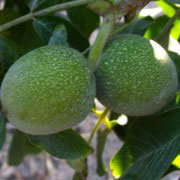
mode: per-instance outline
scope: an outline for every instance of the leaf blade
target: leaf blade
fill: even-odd
[[[178,153],[180,148],[180,125],[179,121],[180,115],[180,107],[173,110],[165,113],[159,116],[151,117],[143,117],[137,120],[133,123],[129,129],[128,133],[127,138],[123,147],[113,158],[110,165],[113,172],[116,177],[121,177],[118,179],[124,180],[130,178],[138,179],[142,179],[142,177],[147,180],[151,180],[151,179],[155,180],[161,177],[166,169],[169,167],[172,161]]]
[[[6,138],[6,124],[5,119],[1,114],[0,116],[0,150],[1,150],[5,142]]]
[[[45,136],[35,136],[29,135],[30,138],[33,143],[38,145],[40,147],[45,150],[52,155],[61,159],[78,159],[83,158],[89,155],[93,150],[81,136],[75,131],[71,129],[65,131],[63,131],[56,134]]]
[[[41,150],[37,147],[32,144],[29,140],[26,134],[16,129],[14,132],[12,141],[11,142],[9,149],[8,156],[8,164],[12,166],[16,166],[20,164],[24,159],[26,155],[31,154],[38,154]]]

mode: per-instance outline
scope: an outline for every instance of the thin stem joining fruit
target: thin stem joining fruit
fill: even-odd
[[[97,62],[99,59],[107,41],[113,29],[114,25],[114,16],[111,12],[110,14],[108,14],[104,17],[104,21],[99,30],[99,32],[93,45],[90,52],[88,57],[88,61],[93,71],[95,70]]]

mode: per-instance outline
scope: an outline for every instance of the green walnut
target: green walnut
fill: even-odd
[[[11,123],[18,129],[26,133],[34,135],[46,135],[51,134],[68,129],[80,123],[88,114],[94,102],[95,94],[95,78],[82,54],[72,48],[59,46],[45,46],[34,50],[23,56],[13,64],[7,73],[2,83],[1,92],[1,100],[3,108],[3,112]]]
[[[170,58],[165,50],[158,44],[152,40],[148,40],[140,36],[127,34],[128,35],[120,35],[115,37],[107,46],[103,54],[100,62],[96,70],[97,97],[101,103],[108,107],[113,111],[119,113],[123,113],[132,116],[141,116],[150,115],[160,110],[170,102],[175,95],[177,89],[178,83],[177,71],[174,64]]]

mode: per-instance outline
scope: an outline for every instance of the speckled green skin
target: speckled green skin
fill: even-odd
[[[10,122],[18,129],[24,132],[35,135],[45,135],[55,133],[72,127],[80,123],[88,114],[93,104],[95,96],[95,81],[94,76],[89,67],[84,57],[80,53],[73,49],[67,47],[53,46],[44,46],[33,51],[25,55],[15,62],[7,73],[3,81],[1,89],[1,100],[4,112]]]
[[[97,97],[101,103],[108,107],[113,111],[119,113],[123,113],[132,116],[143,116],[152,114],[158,111],[168,103],[175,95],[177,88],[178,83],[177,74],[175,67],[172,61],[168,55],[162,47],[153,41],[150,41],[142,37],[134,35],[121,35],[116,37],[115,37],[113,41],[109,44],[105,50],[96,72]],[[156,45],[156,52],[153,48],[152,43]]]

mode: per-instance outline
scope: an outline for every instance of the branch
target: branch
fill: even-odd
[[[125,21],[129,23],[129,22],[133,20],[137,13],[152,0],[121,0],[120,2],[117,0],[113,0],[116,1],[117,1],[117,5],[113,8],[118,12],[116,13],[121,12],[120,14],[121,14],[125,17]]]
[[[46,15],[47,14],[53,12],[62,10],[74,7],[87,4],[92,2],[96,0],[76,0],[78,1],[73,1],[69,2],[56,5],[39,11],[32,13],[34,12],[32,12],[28,14],[18,18],[5,24],[0,26],[0,32],[1,32],[12,27],[27,21],[32,19],[33,17]]]
[[[164,37],[164,36],[169,30],[175,21],[176,19],[180,14],[180,9],[178,9],[175,14],[166,24],[163,28],[161,32],[160,32],[156,38],[157,43],[158,42],[161,41]]]

